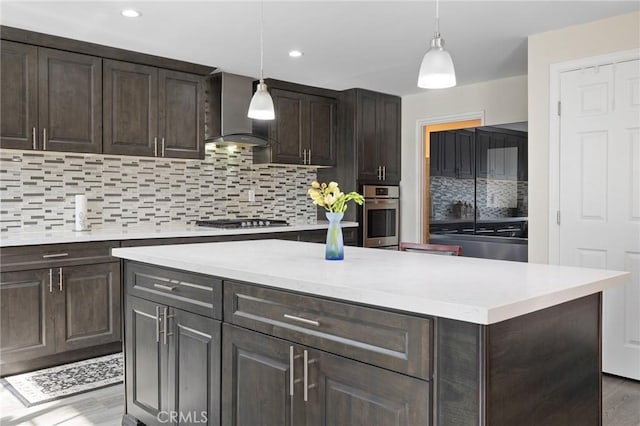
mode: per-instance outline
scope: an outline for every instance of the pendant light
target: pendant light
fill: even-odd
[[[422,88],[433,89],[449,88],[456,85],[456,80],[455,71],[451,56],[444,48],[444,41],[441,37],[439,31],[439,1],[436,0],[436,22],[434,38],[432,39],[430,48],[425,55],[422,61],[419,73],[417,86]]]
[[[264,82],[263,75],[263,6],[263,2],[261,2],[260,31],[260,79],[256,89],[256,91],[251,100],[247,116],[250,118],[262,120],[273,120],[275,117],[274,106],[272,98],[267,90],[267,86]]]

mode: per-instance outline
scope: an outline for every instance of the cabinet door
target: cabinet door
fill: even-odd
[[[308,399],[306,403],[306,426],[344,425],[355,426],[426,426],[430,424],[430,411],[429,382],[420,380],[317,350],[308,350]]]
[[[271,161],[275,163],[292,164],[303,164],[302,140],[304,136],[303,121],[303,99],[301,95],[297,93],[278,89],[272,89],[271,94],[274,102],[275,114],[275,121],[269,124],[269,139],[273,141],[271,149],[272,153]]]
[[[164,157],[200,159],[204,158],[204,89],[202,77],[196,75],[173,71],[159,70],[159,143],[160,155]]]
[[[291,411],[295,408],[303,408],[300,404],[294,403],[294,397],[290,395],[290,381],[292,372],[290,368],[290,351],[293,345],[285,341],[225,324],[223,324],[222,387],[222,425],[231,426],[275,425],[281,426],[302,425],[301,414]],[[294,369],[298,377],[302,377],[302,370]]]
[[[430,176],[441,176],[442,172],[442,167],[441,162],[442,158],[442,132],[430,132]]]
[[[100,58],[52,49],[38,48],[39,62],[39,126],[42,138],[42,145],[45,150],[97,153],[102,152],[102,62]]]
[[[488,165],[489,163],[488,178],[502,180],[506,178],[506,161],[505,138],[505,134],[495,133],[491,133],[491,143],[488,155]]]
[[[49,277],[50,269],[0,273],[0,358],[3,363],[7,363],[35,358],[55,353],[55,339],[53,310],[49,282],[53,277]]]
[[[120,262],[59,268],[54,279],[54,293],[57,298],[55,312],[56,336],[56,351],[60,352],[119,341],[121,337],[121,293]]]
[[[168,385],[167,362],[168,345],[163,345],[160,334],[160,318],[163,306],[128,295],[126,299],[125,319],[126,323],[125,339],[126,373],[126,412],[144,423],[148,426],[161,424],[158,418],[159,412],[167,410],[166,391]]]
[[[460,179],[473,179],[475,170],[475,158],[474,133],[467,130],[456,130],[456,161],[457,177]]]
[[[336,137],[337,103],[335,99],[321,97],[319,96],[306,96],[308,104],[308,140],[307,147],[310,164],[322,166],[336,166]]]
[[[104,60],[104,131],[103,152],[107,154],[114,154],[144,156],[156,156],[156,148],[154,140],[158,135],[158,74],[157,69],[153,67],[111,60]]]
[[[489,160],[488,153],[491,148],[491,134],[477,129],[476,134],[476,165],[477,177],[486,178],[489,167]]]
[[[400,137],[401,111],[401,103],[398,97],[380,94],[379,99],[378,111],[379,115],[378,122],[378,134],[377,139],[378,147],[377,151],[379,164],[384,167],[383,180],[388,184],[398,184],[400,181],[400,147],[401,141]]]
[[[37,149],[37,78],[37,47],[3,40],[0,43],[0,147],[16,149]]]
[[[456,166],[457,168],[456,145],[456,131],[444,131],[442,138],[442,175],[449,177],[457,177],[457,173]]]
[[[193,424],[220,425],[220,364],[221,326],[219,321],[177,309],[171,308],[167,317],[168,329],[167,337],[169,348],[168,358],[169,374],[168,399],[169,409],[191,419]]]
[[[522,135],[517,138],[518,148],[518,181],[528,181],[528,139],[526,134]]]
[[[377,120],[380,118],[377,111],[378,107],[378,97],[376,93],[362,90],[358,90],[356,96],[356,132],[358,164],[358,179],[361,181],[379,181],[379,166],[381,166],[378,159],[378,127]]]

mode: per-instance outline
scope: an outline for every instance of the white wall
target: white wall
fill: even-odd
[[[421,240],[420,223],[420,212],[421,168],[423,163],[420,157],[422,140],[421,132],[417,132],[416,127],[418,121],[434,117],[485,111],[485,125],[527,121],[527,76],[517,76],[492,81],[440,90],[427,91],[423,93],[402,97],[402,139],[401,154],[402,170],[401,193],[401,241],[410,241],[417,242]]]
[[[549,85],[550,65],[556,63],[640,47],[640,12],[635,12],[594,22],[530,36],[528,42],[528,77],[529,165],[528,169],[529,183],[529,262],[548,263],[549,201]]]

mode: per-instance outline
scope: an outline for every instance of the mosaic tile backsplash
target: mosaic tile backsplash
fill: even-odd
[[[496,218],[517,216],[524,217],[528,216],[528,181],[502,180],[477,178],[477,201],[479,212],[479,218]],[[473,204],[474,198],[474,179],[461,179],[439,176],[432,176],[430,180],[431,208],[431,218],[436,219],[449,219],[454,217],[454,205],[458,202]]]
[[[317,223],[316,207],[309,201],[306,191],[317,175],[317,169],[275,165],[253,165],[251,147],[237,147],[232,150],[221,146],[215,147],[207,145],[204,160],[164,159],[86,154],[38,152],[0,149],[0,231],[55,230],[73,229],[74,219],[74,194],[86,194],[88,199],[88,220],[90,226],[131,226],[141,224],[191,223],[198,219],[257,217],[285,219],[291,224]],[[255,190],[255,202],[249,202],[248,190]]]

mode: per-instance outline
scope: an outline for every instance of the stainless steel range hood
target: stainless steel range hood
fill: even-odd
[[[269,146],[269,140],[252,132],[252,119],[247,117],[250,102],[253,95],[253,78],[224,72],[217,72],[207,77],[207,89],[208,93],[207,132],[206,142],[220,144],[236,144],[254,146]]]

